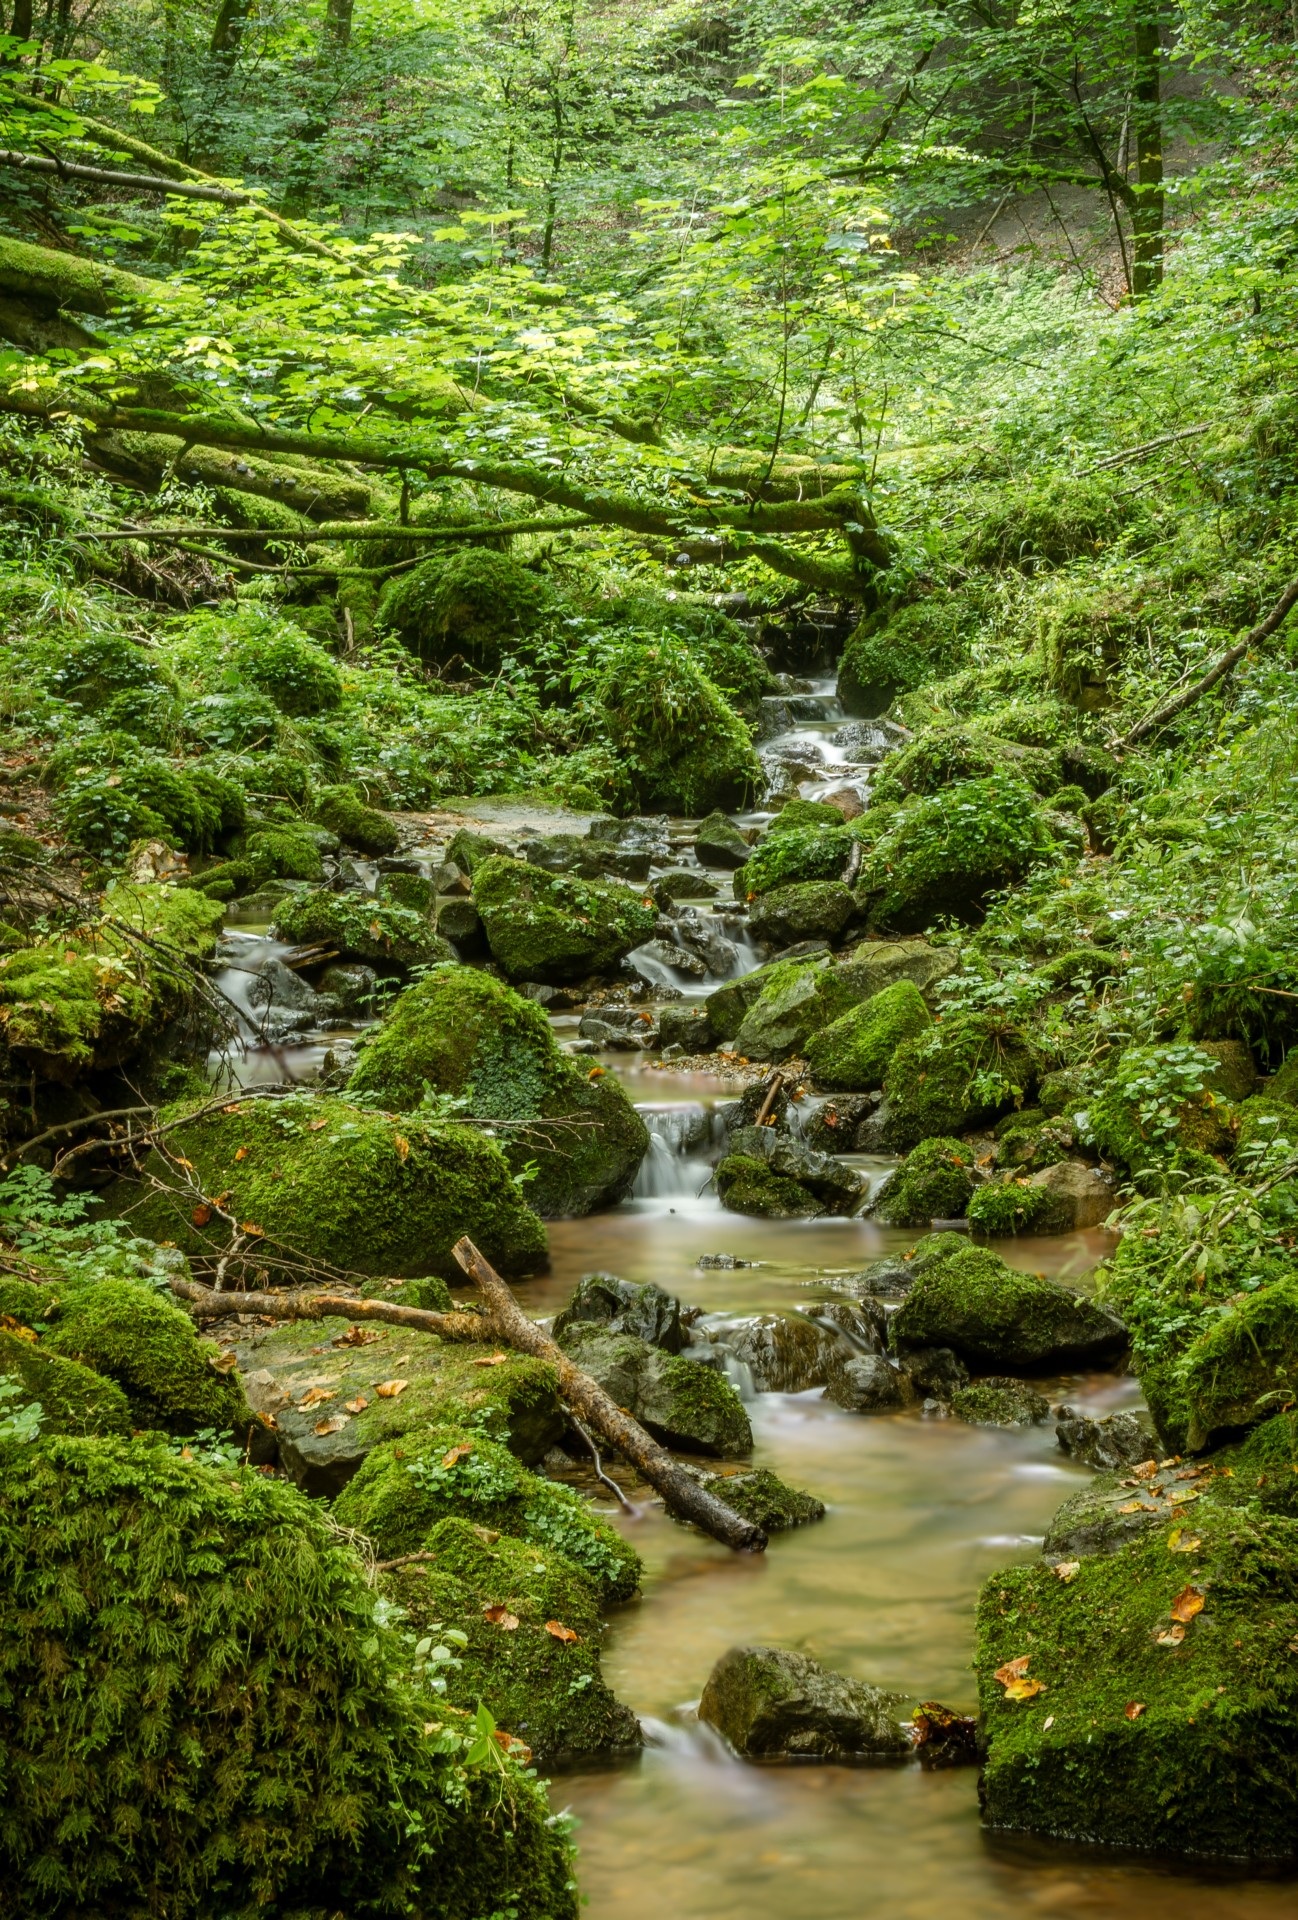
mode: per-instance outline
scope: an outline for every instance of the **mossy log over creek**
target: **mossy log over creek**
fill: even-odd
[[[569,1408],[631,1463],[662,1497],[669,1510],[733,1549],[762,1552],[768,1541],[764,1531],[729,1508],[682,1467],[539,1327],[523,1313],[508,1286],[466,1237],[453,1248],[456,1260],[482,1291],[486,1313],[445,1313],[317,1292],[292,1294],[217,1292],[176,1276],[171,1289],[203,1321],[251,1311],[271,1318],[316,1320],[327,1317],[385,1321],[454,1341],[496,1340],[551,1363],[557,1371],[559,1393]]]

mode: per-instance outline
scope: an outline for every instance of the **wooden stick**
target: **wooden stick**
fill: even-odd
[[[767,1544],[767,1535],[700,1486],[630,1415],[626,1414],[592,1378],[576,1367],[559,1345],[522,1311],[508,1286],[466,1236],[451,1249],[459,1265],[477,1284],[488,1310],[486,1324],[509,1344],[553,1364],[559,1376],[559,1391],[564,1400],[629,1461],[662,1496],[669,1509],[732,1548],[761,1552]]]
[[[496,1337],[487,1317],[469,1312],[445,1313],[356,1297],[322,1292],[286,1292],[216,1291],[174,1275],[170,1281],[171,1291],[188,1304],[195,1319],[211,1320],[244,1313],[288,1320],[340,1317],[355,1321],[381,1321],[456,1342],[483,1341]]]
[[[1298,600],[1298,577],[1290,582],[1273,608],[1247,635],[1221,656],[1204,675],[1181,693],[1161,705],[1151,714],[1136,723],[1122,740],[1121,745],[1127,749],[1175,717],[1225,677],[1253,646],[1270,636],[1280,625]]]

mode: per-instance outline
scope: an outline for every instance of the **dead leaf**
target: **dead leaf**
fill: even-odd
[[[1125,1514],[1148,1510],[1144,1502],[1137,1500],[1131,1500],[1120,1505],[1117,1509],[1118,1514]]]
[[[298,1404],[300,1408],[306,1409],[335,1397],[334,1390],[317,1386],[307,1390]]]
[[[1198,1500],[1201,1496],[1200,1491],[1188,1488],[1173,1488],[1168,1495],[1169,1502],[1174,1506],[1182,1506]]]
[[[328,1126],[329,1122],[328,1116],[308,1123],[307,1131],[319,1131]]]
[[[221,1375],[228,1375],[236,1369],[238,1363],[236,1354],[232,1351],[226,1351],[208,1356],[208,1363],[214,1372]]]
[[[1196,1551],[1202,1544],[1201,1537],[1190,1534],[1182,1527],[1173,1528],[1168,1540],[1168,1549],[1172,1552],[1187,1553]]]
[[[443,1468],[450,1468],[455,1466],[459,1460],[471,1454],[473,1450],[473,1443],[459,1443],[447,1452],[440,1463]]]
[[[407,1138],[399,1134],[394,1136],[393,1142],[399,1161],[403,1164],[407,1161],[410,1151],[410,1144]]]
[[[205,1202],[193,1207],[191,1214],[191,1221],[194,1226],[200,1228],[205,1227],[211,1220],[213,1216],[213,1208]]]
[[[515,1736],[502,1729],[495,1729],[493,1736],[496,1742],[505,1752],[513,1755],[525,1766],[530,1765],[532,1758],[532,1749]]]
[[[519,1618],[502,1605],[484,1607],[484,1618],[491,1624],[499,1626],[502,1630],[509,1631],[516,1630],[520,1624]]]
[[[221,1112],[226,1115],[239,1115],[243,1110],[242,1104],[237,1102],[222,1106]]]
[[[1055,1717],[1049,1714],[1043,1723],[1043,1731],[1047,1731],[1053,1726]]]
[[[503,1352],[498,1352],[490,1356],[476,1358],[472,1363],[478,1367],[493,1367],[505,1363],[509,1356]]]
[[[579,1637],[576,1632],[556,1620],[550,1620],[545,1623],[545,1631],[557,1640],[564,1644],[572,1644],[577,1642]]]
[[[590,1069],[587,1076],[589,1080],[595,1080],[604,1076],[606,1070],[601,1066],[596,1066]]]
[[[359,1325],[352,1325],[346,1333],[334,1339],[330,1344],[335,1348],[367,1345],[379,1339],[380,1335],[377,1330],[365,1328]]]
[[[1135,1466],[1133,1470],[1134,1476],[1138,1479],[1148,1479],[1158,1472],[1157,1462],[1151,1459]]]
[[[1080,1569],[1081,1562],[1077,1561],[1064,1561],[1066,1562],[1055,1563],[1052,1570],[1063,1583],[1068,1584],[1075,1578]]]
[[[177,1165],[181,1166],[188,1171],[194,1171],[194,1163],[182,1155],[177,1154],[173,1156]]]
[[[1004,1664],[995,1671],[994,1679],[1005,1687],[1022,1677],[1030,1664],[1031,1655],[1022,1655]]]
[[[234,1158],[236,1162],[241,1162],[249,1156],[250,1149],[245,1145],[238,1147],[235,1153]]]
[[[240,1230],[244,1235],[255,1238],[264,1237],[264,1229],[258,1224],[249,1221],[241,1223]]]
[[[405,1391],[409,1383],[405,1380],[390,1380],[377,1385],[376,1390],[378,1396],[387,1399],[395,1398]]]
[[[1124,1715],[1130,1721],[1136,1721],[1145,1711],[1145,1703],[1139,1702],[1129,1702],[1124,1709]]]
[[[1044,1683],[1036,1679],[1022,1678],[1011,1682],[1006,1688],[1004,1697],[1008,1700],[1027,1701],[1045,1691]]]
[[[1202,1612],[1205,1604],[1205,1597],[1201,1589],[1188,1584],[1173,1602],[1170,1610],[1173,1620],[1188,1624]]]
[[[346,1417],[340,1414],[320,1421],[314,1427],[314,1433],[319,1436],[325,1436],[341,1431],[348,1423]]]
[[[1174,1622],[1170,1627],[1155,1636],[1157,1644],[1161,1646],[1175,1646],[1181,1644],[1185,1637],[1185,1628],[1182,1624]]]
[[[346,1410],[352,1414],[358,1414],[365,1410],[369,1403],[366,1397],[358,1394],[354,1399],[344,1403]]]

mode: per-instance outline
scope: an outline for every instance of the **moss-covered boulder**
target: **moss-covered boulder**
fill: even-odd
[[[474,873],[474,899],[492,955],[510,979],[557,983],[616,968],[629,951],[651,938],[657,922],[657,909],[644,905],[640,896],[615,883],[582,880],[570,875],[548,873],[523,861],[493,856]]]
[[[934,1136],[917,1145],[885,1186],[875,1210],[876,1216],[892,1226],[927,1227],[933,1219],[954,1220],[963,1217],[977,1183],[974,1150],[954,1137]]]
[[[421,1550],[431,1528],[444,1519],[456,1518],[553,1549],[592,1578],[603,1601],[628,1599],[639,1584],[640,1558],[620,1534],[576,1492],[532,1474],[505,1447],[470,1427],[425,1429],[374,1449],[334,1504],[335,1518],[365,1534],[387,1558]]]
[[[734,870],[744,865],[751,851],[748,841],[735,822],[719,809],[715,809],[699,822],[694,841],[695,856],[703,868]]]
[[[1005,1378],[989,1377],[958,1389],[951,1397],[950,1404],[953,1414],[971,1424],[1006,1428],[1043,1424],[1049,1417],[1050,1409],[1048,1400],[1023,1382]]]
[[[778,962],[715,991],[706,1002],[710,1023],[717,1032],[714,1008],[727,1027],[737,1009],[741,1017],[729,1036],[736,1051],[753,1060],[779,1061],[801,1051],[824,1019],[820,987],[826,961],[817,955],[807,962],[792,960]]]
[[[1056,755],[1046,750],[1000,739],[982,727],[954,725],[927,727],[899,753],[890,756],[872,786],[872,799],[900,801],[907,796],[935,795],[951,786],[1003,774],[1020,778],[1041,795],[1050,795],[1061,783]]]
[[[190,1161],[192,1179],[210,1199],[221,1199],[225,1217],[184,1190],[140,1190],[124,1182],[111,1198],[140,1228],[197,1256],[216,1257],[228,1243],[230,1218],[242,1228],[256,1265],[275,1272],[289,1251],[353,1273],[379,1277],[461,1276],[449,1250],[466,1233],[500,1272],[515,1278],[541,1270],[547,1259],[545,1228],[525,1201],[498,1146],[471,1128],[454,1124],[427,1124],[361,1108],[331,1095],[297,1095],[281,1100],[237,1100],[214,1112],[195,1107],[167,1110],[169,1151]]]
[[[388,582],[379,604],[378,617],[423,658],[440,666],[460,660],[485,669],[498,667],[503,653],[515,649],[531,636],[556,598],[545,582],[510,556],[481,547],[468,547],[448,555],[436,555]]]
[[[127,1281],[107,1280],[74,1290],[65,1297],[57,1324],[41,1343],[42,1350],[76,1361],[115,1382],[126,1396],[134,1425],[188,1435],[204,1430],[245,1434],[252,1420],[239,1380],[217,1370],[220,1353],[214,1344],[199,1339],[191,1317],[147,1288]]]
[[[1220,1061],[1200,1045],[1177,1043],[1125,1049],[1102,1089],[1086,1108],[1089,1133],[1105,1156],[1155,1186],[1170,1172],[1204,1166],[1201,1157],[1226,1154],[1234,1145],[1234,1117],[1221,1082],[1226,1078]]]
[[[12,1379],[23,1389],[24,1397],[42,1406],[42,1432],[80,1435],[129,1434],[137,1423],[130,1403],[119,1385],[87,1365],[65,1357],[44,1343],[21,1338],[19,1334],[0,1327],[0,1378]]]
[[[978,1237],[989,1239],[1015,1236],[1025,1232],[1044,1231],[1043,1221],[1050,1208],[1049,1194],[1025,1181],[1012,1179],[989,1182],[979,1188],[970,1199],[968,1213],[971,1229]]]
[[[576,1920],[569,1858],[534,1779],[500,1751],[489,1768],[467,1764],[474,1729],[449,1714],[427,1682],[412,1677],[410,1640],[382,1620],[358,1559],[321,1514],[290,1487],[252,1471],[209,1468],[144,1442],[67,1438],[8,1448],[0,1481],[0,1573],[8,1622],[0,1652],[0,1876],[15,1915],[166,1912],[177,1920],[203,1920],[215,1912],[399,1912],[481,1920],[507,1887],[535,1920]]]
[[[727,1210],[759,1218],[812,1218],[822,1211],[819,1200],[795,1179],[778,1173],[763,1160],[752,1155],[731,1152],[721,1160],[714,1172],[714,1183],[719,1200]]]
[[[237,632],[225,655],[236,685],[250,684],[268,696],[282,713],[294,717],[310,717],[330,711],[341,704],[343,689],[342,675],[334,661],[295,624],[249,606],[238,610]]]
[[[1127,1343],[1126,1327],[1111,1311],[1055,1281],[1012,1268],[988,1250],[971,1247],[925,1268],[889,1325],[889,1342],[897,1352],[920,1347],[949,1347],[971,1364],[1007,1368],[1029,1368],[1098,1361],[1122,1351]]]
[[[604,1272],[584,1275],[566,1305],[555,1318],[552,1327],[553,1337],[561,1343],[570,1329],[589,1325],[614,1334],[630,1334],[668,1353],[679,1353],[687,1342],[681,1316],[681,1302],[654,1283],[634,1283]]]
[[[735,1187],[743,1188],[752,1179],[745,1163],[758,1161],[778,1180],[792,1180],[814,1199],[819,1213],[849,1216],[860,1208],[866,1189],[865,1176],[834,1155],[813,1150],[772,1126],[742,1125],[731,1130],[728,1154],[716,1169],[715,1180],[723,1204],[735,1211],[750,1211],[735,1204]],[[744,1162],[743,1168],[731,1163]]]
[[[339,894],[324,889],[291,893],[276,907],[274,930],[279,937],[303,945],[319,946],[341,960],[366,963],[385,969],[402,969],[454,959],[453,951],[424,914],[370,896],[350,893]]]
[[[355,787],[345,784],[321,787],[315,792],[312,808],[313,818],[346,844],[367,855],[380,856],[395,853],[400,837],[396,825],[387,814],[367,804]]]
[[[881,1086],[894,1053],[901,1042],[924,1032],[932,1025],[932,1017],[919,989],[910,981],[902,978],[834,1021],[811,1039],[806,1056],[817,1085],[835,1091],[867,1091]]]
[[[987,1123],[1024,1101],[1036,1080],[1036,1063],[1030,1043],[1018,1028],[994,1016],[970,1014],[943,1021],[897,1046],[883,1080],[888,1113],[886,1137],[893,1147],[905,1150],[934,1135],[952,1136]]]
[[[762,773],[749,728],[686,647],[666,634],[652,644],[619,647],[593,697],[638,808],[691,816],[744,805],[761,791]]]
[[[636,1714],[614,1698],[601,1676],[598,1589],[580,1569],[547,1547],[506,1536],[484,1538],[485,1531],[462,1519],[445,1519],[428,1530],[425,1560],[391,1570],[382,1576],[383,1592],[403,1608],[414,1630],[441,1638],[449,1626],[465,1636],[453,1663],[445,1668],[447,1702],[470,1712],[484,1704],[499,1726],[526,1744],[538,1766],[585,1764],[637,1752],[643,1741]]]
[[[476,1121],[503,1123],[499,1142],[507,1160],[519,1173],[530,1163],[538,1170],[528,1190],[529,1201],[543,1216],[580,1215],[626,1197],[649,1142],[647,1130],[619,1084],[609,1075],[596,1077],[560,1049],[542,1009],[486,974],[466,967],[438,969],[400,995],[380,1026],[365,1039],[351,1088],[396,1110],[417,1108],[426,1087],[463,1098]]]
[[[1175,1515],[1147,1523],[1138,1536],[1077,1560],[1065,1579],[1049,1564],[1003,1569],[988,1581],[980,1601],[977,1661],[986,1756],[982,1787],[984,1820],[995,1829],[1179,1855],[1288,1860],[1298,1851],[1298,1667],[1291,1649],[1298,1632],[1298,1521],[1246,1510],[1219,1509],[1201,1498],[1187,1526]]]
[[[855,899],[850,889],[838,881],[812,881],[779,887],[763,894],[753,907],[749,921],[751,931],[757,939],[778,947],[790,946],[805,940],[833,940],[844,931],[856,911]]]
[[[910,1743],[900,1724],[903,1698],[825,1668],[806,1654],[773,1647],[746,1646],[731,1648],[713,1667],[700,1700],[699,1717],[717,1730],[740,1755],[753,1760],[898,1761],[909,1755]]]
[[[1292,1404],[1298,1396],[1298,1276],[1234,1298],[1189,1346],[1178,1368],[1182,1396],[1190,1417],[1185,1443],[1197,1450],[1257,1424]]]
[[[946,676],[962,664],[969,646],[963,630],[968,625],[968,610],[950,593],[937,593],[894,612],[884,620],[877,614],[867,615],[849,638],[839,662],[837,692],[844,711],[849,715],[873,719],[886,713],[897,695]]]
[[[665,1445],[685,1451],[726,1458],[745,1458],[753,1448],[752,1428],[737,1391],[724,1374],[702,1361],[668,1353],[631,1334],[614,1333],[585,1321],[568,1325],[561,1342],[572,1359]]]
[[[1029,786],[1010,774],[963,782],[904,806],[863,862],[856,895],[872,927],[882,931],[919,932],[942,916],[966,921],[978,919],[990,894],[1019,880],[1054,852],[1055,842],[1048,819]]]
[[[753,1467],[715,1471],[694,1468],[695,1477],[734,1511],[768,1534],[815,1522],[825,1517],[825,1503],[812,1494],[789,1486],[768,1469]]]
[[[786,887],[819,881],[840,882],[856,842],[845,825],[791,826],[783,832],[771,831],[751,852],[745,864],[735,872],[734,889],[737,900],[752,899]]]

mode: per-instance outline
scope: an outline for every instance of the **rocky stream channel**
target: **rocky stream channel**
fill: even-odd
[[[931,1399],[865,1418],[824,1396],[826,1352],[851,1346],[862,1268],[913,1245],[916,1235],[865,1218],[753,1219],[722,1209],[710,1179],[739,1115],[733,1103],[762,1073],[731,1055],[691,1059],[681,1045],[647,1045],[665,1008],[687,1010],[759,964],[759,954],[715,881],[699,870],[699,898],[676,903],[678,944],[659,938],[630,957],[640,983],[607,1005],[577,1009],[563,992],[545,996],[558,1041],[622,1083],[651,1133],[632,1194],[614,1208],[549,1224],[550,1271],[519,1286],[519,1299],[536,1318],[553,1317],[591,1271],[656,1284],[688,1307],[690,1352],[710,1355],[739,1388],[754,1433],[754,1462],[825,1502],[825,1518],[775,1535],[766,1554],[746,1557],[675,1524],[627,1471],[631,1507],[622,1511],[580,1466],[568,1473],[635,1545],[647,1570],[639,1597],[611,1612],[602,1665],[607,1683],[641,1720],[645,1749],[629,1763],[555,1775],[551,1801],[578,1816],[581,1884],[593,1920],[849,1919],[864,1911],[983,1920],[1008,1912],[1188,1920],[1277,1920],[1293,1912],[1293,1885],[988,1835],[980,1826],[975,1769],[745,1764],[697,1717],[696,1705],[713,1663],[733,1645],[760,1642],[808,1653],[826,1666],[906,1697],[975,1711],[971,1662],[974,1596],[992,1569],[1038,1556],[1052,1514],[1091,1474],[1058,1442],[1054,1417],[1008,1428],[967,1423]],[[241,1013],[242,1042],[215,1064],[234,1086],[325,1081],[344,1072],[369,1015],[373,975],[353,967],[308,986],[255,898],[227,925],[217,983]],[[764,755],[771,790],[813,798],[869,781],[863,728],[845,728],[824,686],[776,702]],[[587,834],[588,817],[481,802],[428,819],[426,841],[396,859],[349,862],[341,882],[356,893],[375,888],[383,869],[435,875],[458,828],[500,837],[519,854],[544,836]],[[1079,1286],[1112,1244],[1102,1228],[998,1243],[1007,1263]],[[1099,1418],[1142,1409],[1133,1377],[1094,1369],[1033,1381],[1044,1401]],[[625,878],[694,870],[694,822],[661,822],[664,841]],[[896,1162],[886,1154],[837,1156],[873,1189]],[[785,1113],[786,1131],[805,1139],[824,1100],[811,1095]]]

